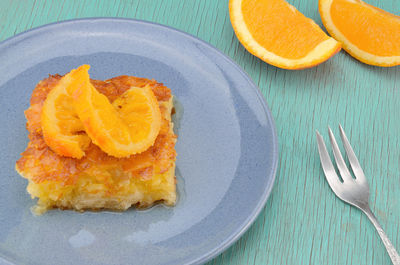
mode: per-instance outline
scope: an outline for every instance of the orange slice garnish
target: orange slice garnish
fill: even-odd
[[[134,87],[128,90],[118,98],[111,104],[107,98],[95,89],[88,78],[82,86],[77,87],[72,91],[70,91],[74,101],[73,105],[79,118],[83,123],[86,132],[94,143],[100,147],[105,152],[110,155],[117,157],[127,157],[133,154],[142,152],[149,148],[154,142],[159,132],[161,124],[161,115],[157,100],[149,87],[141,88]]]
[[[84,131],[83,124],[77,116],[73,106],[73,101],[67,91],[67,90],[81,85],[83,79],[85,80],[89,66],[85,65],[73,70],[69,73],[60,79],[59,83],[49,92],[43,106],[41,116],[41,123],[44,139],[47,145],[58,155],[76,158],[80,158],[86,155],[84,151],[90,143],[90,139]]]
[[[365,63],[378,66],[394,66],[400,64],[400,17],[387,12],[358,0],[319,0],[319,11],[324,25],[328,31],[334,38],[343,43],[343,48],[351,55],[357,59]]]
[[[268,63],[281,68],[290,69],[301,69],[311,67],[326,61],[340,50],[341,45],[335,40],[326,35],[318,25],[312,20],[306,17],[284,0],[230,0],[229,7],[230,19],[235,32],[239,40],[249,52]]]
[[[152,90],[148,85],[142,88],[132,87],[119,97],[112,104],[117,111],[122,121],[128,126],[130,134],[132,138],[132,144],[134,147],[134,153],[139,153],[144,151],[154,144],[161,127],[161,114],[158,102]]]

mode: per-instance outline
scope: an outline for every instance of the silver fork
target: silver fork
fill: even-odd
[[[400,257],[376,218],[369,207],[369,186],[365,176],[357,158],[349,142],[341,125],[339,124],[340,134],[348,159],[356,179],[354,179],[346,165],[331,129],[329,127],[329,135],[336,164],[342,178],[343,182],[341,182],[332,163],[323,139],[317,130],[316,132],[317,136],[318,148],[322,167],[328,182],[335,195],[345,202],[358,208],[366,214],[375,227],[394,265],[400,265]]]

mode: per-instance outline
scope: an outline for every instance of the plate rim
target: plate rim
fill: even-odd
[[[272,179],[269,185],[265,189],[260,199],[251,213],[242,224],[221,243],[209,251],[186,263],[187,264],[202,264],[207,262],[216,257],[226,250],[242,237],[245,233],[253,224],[264,208],[270,196],[275,183],[279,157],[278,140],[275,121],[264,96],[257,85],[253,81],[244,69],[231,58],[209,43],[191,34],[167,25],[162,24],[150,21],[130,18],[108,17],[91,17],[89,18],[82,18],[63,20],[46,24],[21,32],[6,39],[0,42],[0,52],[8,45],[18,42],[32,35],[39,34],[43,31],[54,30],[54,28],[66,26],[72,24],[89,22],[90,23],[106,22],[109,23],[122,22],[138,24],[145,24],[171,31],[180,34],[185,37],[202,44],[211,49],[238,71],[251,86],[251,90],[255,94],[263,109],[265,115],[271,126],[272,144],[272,149],[271,156],[272,162],[271,171],[266,173],[266,176],[271,175]],[[0,261],[12,264],[10,260],[5,259],[0,252]]]

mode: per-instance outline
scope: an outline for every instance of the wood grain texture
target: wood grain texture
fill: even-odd
[[[152,21],[177,28],[207,41],[237,62],[251,77],[265,96],[275,118],[279,140],[280,158],[275,186],[265,208],[249,231],[233,246],[213,260],[209,264],[374,264],[391,264],[386,251],[372,225],[361,212],[343,203],[332,193],[325,180],[319,163],[315,139],[315,129],[319,130],[327,140],[327,126],[331,124],[338,135],[337,125],[341,123],[345,129],[369,180],[371,192],[371,206],[394,245],[400,250],[400,78],[400,67],[382,68],[367,66],[355,60],[343,51],[322,65],[302,71],[287,71],[270,66],[249,54],[237,40],[230,24],[227,0],[145,0],[141,1],[59,0],[44,1],[0,0],[0,41],[31,28],[53,22],[82,17],[126,17]],[[317,0],[288,0],[298,9],[321,25]],[[400,14],[399,0],[367,0],[367,2],[396,14]]]

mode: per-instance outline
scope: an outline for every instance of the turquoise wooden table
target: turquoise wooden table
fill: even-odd
[[[314,68],[300,71],[289,71],[275,68],[250,55],[241,45],[234,34],[229,20],[227,0],[145,0],[141,1],[59,0],[13,0],[0,0],[0,41],[23,31],[52,22],[85,17],[122,17],[146,20],[170,26],[192,34],[216,47],[235,61],[247,72],[263,93],[275,118],[279,140],[280,158],[275,186],[265,208],[254,224],[242,238],[226,251],[208,263],[211,264],[391,264],[385,249],[372,225],[361,212],[341,202],[331,191],[324,178],[320,165],[316,147],[315,130],[320,130],[327,140],[327,125],[333,126],[337,135],[336,127],[340,122],[344,127],[368,178],[371,191],[371,206],[394,245],[400,251],[400,68],[378,68],[365,65],[355,60],[343,51],[325,63]],[[317,0],[288,0],[306,15],[322,26],[317,7]],[[399,0],[368,0],[367,2],[396,14],[400,14]]]

